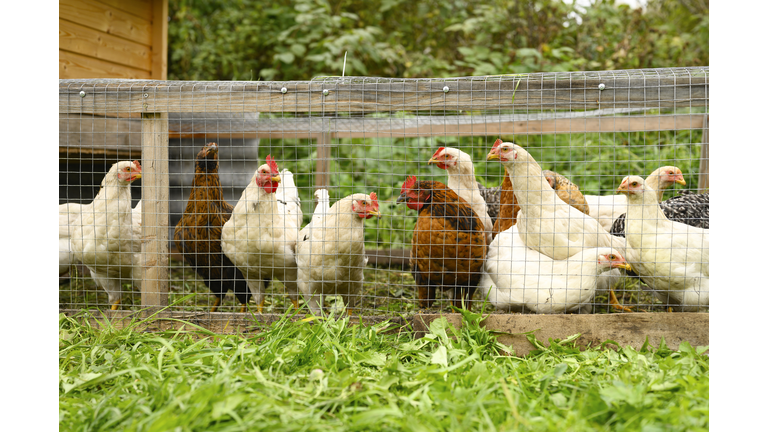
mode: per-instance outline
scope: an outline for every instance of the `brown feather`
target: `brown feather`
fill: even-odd
[[[520,209],[516,198],[511,180],[508,172],[505,171],[505,175],[501,186],[502,188],[500,198],[500,207],[499,214],[495,221],[493,229],[493,237],[510,228],[516,224],[516,216]]]
[[[555,172],[547,170],[543,170],[542,173],[556,192],[557,196],[566,203],[585,214],[589,216],[589,207],[587,202],[580,190],[578,186],[573,183],[567,178]]]
[[[429,308],[434,301],[437,289],[453,289],[453,305],[460,308],[463,297],[467,308],[471,308],[471,298],[482,275],[483,265],[487,249],[482,222],[466,201],[441,182],[422,181],[416,183],[413,188],[422,192],[428,191],[429,197],[420,211],[413,236],[411,258],[413,274],[417,284],[420,307]]]
[[[176,226],[174,233],[174,239],[177,247],[187,261],[203,279],[208,288],[222,300],[228,290],[232,290],[239,301],[243,304],[247,303],[251,294],[246,281],[241,273],[227,257],[223,255],[221,247],[221,233],[223,225],[230,219],[233,207],[223,199],[223,193],[218,174],[218,157],[216,151],[208,151],[210,143],[198,153],[195,164],[195,174],[188,202],[182,217]]]

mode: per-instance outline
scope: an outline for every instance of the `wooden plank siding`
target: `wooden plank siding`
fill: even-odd
[[[392,80],[385,82],[367,82],[367,78],[347,78],[334,81],[288,82],[206,82],[158,81],[115,83],[94,81],[80,84],[93,96],[84,104],[69,97],[76,91],[69,81],[60,81],[60,112],[94,113],[129,112],[208,112],[224,109],[229,112],[326,112],[463,111],[477,111],[489,109],[521,109],[530,112],[541,110],[576,111],[595,109],[640,108],[649,109],[705,107],[708,101],[708,68],[671,70],[665,75],[636,77],[629,70],[616,77],[604,77],[596,73],[554,74],[532,74],[525,77],[491,81],[495,77],[482,77],[468,79]],[[452,89],[447,93],[443,92],[444,85]],[[284,95],[280,90],[284,87],[288,90]],[[599,91],[600,83],[606,86]]]
[[[149,78],[151,74],[146,70],[137,69],[103,60],[70,52],[60,50],[59,55],[59,70],[60,76],[69,76],[75,78],[87,78],[96,76],[107,78],[123,78],[130,77],[136,79],[142,79]]]
[[[60,0],[59,7],[59,17],[68,21],[77,23],[99,31],[149,46],[152,42],[152,20],[145,19],[117,9],[96,0]]]
[[[68,21],[59,19],[59,49],[66,53],[74,53],[145,71],[152,71],[151,47],[124,39]]]
[[[167,0],[144,0],[130,1],[108,0],[59,0],[59,75],[61,79],[98,78],[116,78],[164,80],[167,76]]]
[[[123,11],[151,21],[153,17],[153,6],[155,2],[152,0],[97,0],[101,3],[109,6],[114,9]]]

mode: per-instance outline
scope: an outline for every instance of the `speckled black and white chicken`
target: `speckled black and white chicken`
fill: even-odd
[[[500,211],[502,186],[501,185],[494,187],[486,187],[479,182],[477,182],[479,193],[486,203],[487,211],[494,225]]]

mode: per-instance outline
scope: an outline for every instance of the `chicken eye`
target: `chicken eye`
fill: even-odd
[[[633,186],[637,186],[637,182],[633,182],[632,185]]]

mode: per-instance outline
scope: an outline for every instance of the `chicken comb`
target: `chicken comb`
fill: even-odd
[[[401,188],[401,194],[405,193],[406,191],[411,189],[415,184],[417,180],[416,176],[409,176],[403,184]]]
[[[142,168],[139,161],[137,160],[135,160],[131,163],[135,164],[135,165],[139,171],[140,173],[142,169]]]
[[[372,201],[372,205],[376,208],[378,208],[378,204],[377,195],[375,192],[371,192],[370,195],[370,197]]]
[[[495,141],[493,146],[492,149],[494,149],[500,146],[503,142],[500,138]]]
[[[439,147],[435,153],[431,156],[434,158],[441,152],[445,150],[445,147]]]
[[[277,164],[273,158],[269,154],[266,158],[266,161],[270,169],[273,173],[278,173],[279,169]]]

